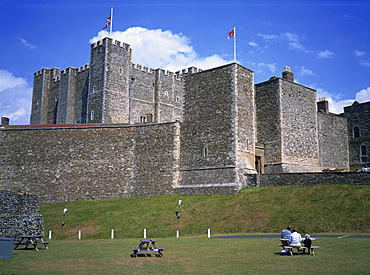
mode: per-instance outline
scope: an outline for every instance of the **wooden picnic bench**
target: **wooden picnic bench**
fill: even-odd
[[[313,257],[315,254],[314,249],[318,249],[320,247],[318,246],[305,247],[303,246],[299,247],[289,246],[283,246],[284,249],[288,250],[288,252],[292,257],[293,255],[293,248],[296,248],[298,251],[299,254],[302,250],[303,255],[305,253],[305,249],[309,250],[308,251],[308,253],[309,255],[311,250]]]
[[[43,235],[23,235],[25,236],[20,236],[20,238],[16,241],[14,243],[15,247],[14,248],[15,251],[19,246],[26,246],[22,248],[25,249],[26,249],[30,246],[34,246],[33,247],[36,251],[40,250],[36,246],[41,244],[44,245],[47,250],[49,242],[45,242],[43,239]]]
[[[289,245],[289,241],[286,239],[280,239],[284,244],[277,245],[280,246],[286,250],[287,250],[289,255],[293,256],[293,248],[297,249],[298,253],[301,253],[301,251],[304,255],[306,248],[308,251],[308,253],[309,255],[311,251],[313,256],[315,255],[314,249],[318,249],[319,247],[320,246],[316,246],[306,247],[303,245],[299,247],[291,246]],[[317,240],[314,238],[309,238],[312,240]],[[305,239],[302,239],[302,243],[304,240]]]
[[[163,256],[162,251],[164,250],[163,247],[155,245],[155,242],[157,242],[153,239],[142,239],[141,238],[140,243],[138,246],[134,246],[132,247],[133,251],[132,257],[136,257],[139,252],[159,252],[157,253],[161,256]]]

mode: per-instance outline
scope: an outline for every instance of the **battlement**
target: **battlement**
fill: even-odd
[[[88,70],[89,70],[89,63],[88,63],[84,65],[79,67],[80,68],[77,68],[78,73]]]
[[[51,68],[53,69],[48,68],[44,68],[34,73],[34,75],[35,77],[45,75],[43,74],[47,74],[51,73],[53,77],[59,74],[60,74],[60,69],[58,68]]]
[[[177,70],[176,75],[178,75],[178,77],[191,74],[201,72],[204,70],[195,67],[193,66],[186,68],[180,71],[178,71]]]
[[[148,73],[153,74],[153,70],[152,69],[145,66],[144,66],[137,64],[132,63],[132,68],[136,70],[143,71]]]
[[[92,48],[96,48],[102,46],[107,39],[109,45],[110,44],[120,47],[121,47],[128,51],[131,51],[130,45],[114,39],[109,37],[106,37],[92,44],[91,45]]]
[[[155,69],[154,72],[157,74],[161,74],[167,77],[171,77],[177,80],[181,80],[181,78],[180,78],[173,72],[166,70],[158,68],[159,69]]]

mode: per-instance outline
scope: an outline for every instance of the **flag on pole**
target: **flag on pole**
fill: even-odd
[[[234,38],[235,33],[234,29],[228,32],[228,39],[232,38],[233,36]]]
[[[105,24],[102,29],[103,30],[107,28],[111,23],[111,14],[107,19]]]
[[[234,62],[236,62],[236,26],[234,26],[233,30],[229,31],[228,34],[228,39],[233,38],[234,44]]]

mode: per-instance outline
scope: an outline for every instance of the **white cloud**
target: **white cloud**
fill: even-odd
[[[340,99],[341,97],[340,95],[336,95],[325,90],[320,88],[317,88],[317,98],[320,98],[325,97],[327,101],[328,99],[329,105],[329,111],[336,114],[343,113],[343,107],[349,106],[352,105],[354,101],[358,101],[360,103],[366,102],[370,101],[370,87],[367,87],[367,88],[360,91],[356,93],[355,99]]]
[[[317,58],[329,58],[333,56],[335,54],[329,51],[330,50],[326,50],[324,51],[319,51],[317,54]]]
[[[19,38],[19,39],[25,47],[32,50],[33,49],[37,48],[39,46],[35,45],[34,45],[30,43],[26,40],[22,38]]]
[[[364,53],[366,52],[362,51],[355,50],[354,53],[356,56],[362,56],[366,54]]]
[[[367,67],[370,67],[370,62],[369,61],[365,61],[361,60],[360,63],[360,65]]]
[[[28,84],[26,80],[20,77],[16,77],[8,71],[4,70],[0,70],[0,99],[1,97],[0,106],[0,117],[4,116],[10,118],[10,124],[29,124],[29,118],[31,106],[32,94],[32,87]]]
[[[367,87],[367,88],[360,91],[361,92],[356,93],[356,100],[359,102],[365,102],[370,101],[370,87]]]
[[[258,44],[255,42],[249,42],[248,44],[253,47],[258,47]]]
[[[8,89],[15,88],[13,87],[21,86],[27,84],[26,80],[20,77],[16,77],[11,73],[5,70],[0,70],[0,93]]]
[[[248,62],[248,65],[252,67],[250,68],[253,69],[255,73],[263,73],[267,68],[270,72],[274,73],[277,70],[276,63],[269,63],[257,62],[259,63],[252,62]]]
[[[308,69],[303,66],[302,66],[300,70],[298,71],[298,75],[303,76],[309,76],[316,75],[312,70]]]
[[[282,42],[287,41],[289,46],[291,49],[295,49],[306,53],[310,53],[312,51],[307,50],[300,42],[299,40],[299,36],[297,34],[293,33],[285,32],[287,33],[275,34],[271,35],[267,34],[256,34],[261,37],[267,41],[279,42],[284,41]]]
[[[201,59],[191,45],[190,40],[182,34],[175,34],[168,30],[164,31],[160,29],[152,30],[140,27],[133,27],[123,31],[116,31],[112,33],[112,38],[120,41],[129,44],[133,50],[132,53],[132,61],[137,64],[151,68],[161,68],[175,72],[176,71],[181,70],[187,67],[194,66],[204,70],[207,69],[225,64],[229,62],[216,54]],[[97,36],[90,39],[90,43],[93,43],[109,35],[107,31],[100,31]]]

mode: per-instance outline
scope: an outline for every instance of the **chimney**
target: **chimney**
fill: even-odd
[[[283,67],[286,69],[284,70],[286,71],[282,72],[282,78],[289,81],[294,82],[294,75],[291,71],[291,68],[287,66]]]
[[[319,98],[319,101],[317,103],[317,109],[319,112],[323,112],[324,113],[329,114],[329,106],[328,102],[324,96],[323,98]]]
[[[1,120],[1,127],[5,127],[9,125],[9,123],[10,119],[6,117],[2,117]]]

